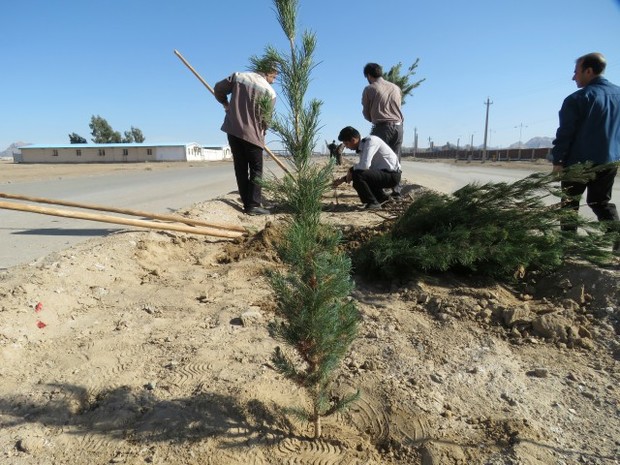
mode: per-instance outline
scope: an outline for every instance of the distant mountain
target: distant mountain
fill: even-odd
[[[19,141],[13,143],[3,151],[1,152],[0,153],[0,158],[13,158],[13,154],[15,153],[19,153],[18,147],[20,147],[25,145],[29,145],[32,143]]]
[[[535,137],[520,145],[522,149],[523,148],[550,148],[554,145],[552,143],[554,138],[550,137]],[[516,142],[508,147],[512,149],[519,148],[520,146],[519,142]]]

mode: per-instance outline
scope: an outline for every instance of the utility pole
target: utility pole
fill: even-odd
[[[487,149],[487,139],[488,129],[489,109],[490,105],[494,103],[490,101],[489,97],[487,97],[487,101],[483,103],[486,105],[485,131],[484,134],[483,150],[482,157],[482,161],[486,161]]]
[[[525,125],[521,122],[519,126],[515,126],[514,129],[518,128],[520,129],[519,133],[518,152],[518,157],[519,161],[521,159],[522,141],[522,131],[524,127],[527,128],[529,127],[527,125],[523,126]]]
[[[417,127],[414,127],[414,158],[417,154],[418,144],[418,138]]]

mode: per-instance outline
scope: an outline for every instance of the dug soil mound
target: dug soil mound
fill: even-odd
[[[322,440],[311,440],[312,427],[282,413],[284,408],[308,403],[305,393],[278,374],[270,363],[277,342],[269,337],[266,324],[274,318],[274,297],[264,271],[279,264],[273,246],[285,214],[249,218],[236,209],[237,195],[195,204],[181,214],[250,227],[252,235],[234,242],[178,233],[127,231],[83,243],[73,248],[0,273],[0,462],[15,465],[54,464],[167,464],[616,464],[620,455],[620,297],[618,271],[574,263],[552,275],[512,287],[468,276],[426,275],[404,281],[370,283],[357,276],[353,298],[362,315],[360,333],[338,373],[334,397],[361,390],[361,399],[349,410],[325,421]],[[343,185],[325,199],[325,218],[343,230],[344,247],[351,250],[385,227],[407,203],[394,204],[378,212],[362,211],[352,188]],[[409,199],[421,191],[420,186],[407,186]]]

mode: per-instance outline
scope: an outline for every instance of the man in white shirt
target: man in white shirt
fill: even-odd
[[[380,138],[373,135],[363,138],[355,128],[348,126],[341,130],[338,138],[348,149],[356,151],[360,156],[359,162],[348,170],[347,175],[335,181],[335,186],[345,182],[352,182],[353,186],[366,209],[376,210],[382,208],[382,204],[389,200],[389,196],[384,193],[383,188],[392,188],[398,185],[401,179],[401,165],[395,152]]]

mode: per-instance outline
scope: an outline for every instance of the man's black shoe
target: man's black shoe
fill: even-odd
[[[264,208],[260,207],[250,207],[245,209],[245,213],[252,216],[265,215],[271,214],[272,213],[268,210]]]
[[[368,210],[378,210],[382,209],[382,207],[380,203],[376,202],[372,203],[367,203],[364,208]]]

